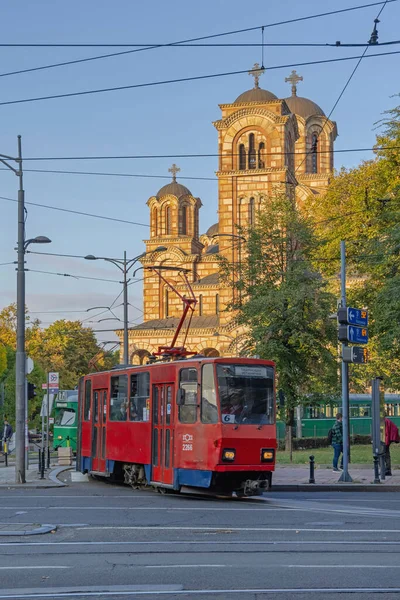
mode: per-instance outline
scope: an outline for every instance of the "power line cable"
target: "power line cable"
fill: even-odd
[[[152,45],[142,48],[107,54],[51,64],[0,74],[0,77],[26,73],[30,72],[76,64],[135,53],[159,48],[172,47],[188,43],[230,35],[234,35],[259,29],[263,30],[267,28],[313,19],[334,15],[367,8],[382,4],[382,2],[373,2],[375,3],[366,4],[308,16],[248,28],[193,38],[165,44],[160,44]],[[9,44],[3,43],[0,47],[108,47],[115,47],[119,46],[126,47],[126,45],[114,44],[22,44]],[[387,0],[393,2],[398,0]]]
[[[24,168],[24,173],[29,172],[63,174],[89,175],[96,176],[112,176],[116,177],[137,178],[142,178],[170,180],[171,178],[166,175],[133,174],[125,173],[92,172],[82,171],[61,170],[39,169],[28,169]],[[182,176],[184,177],[179,177],[179,180],[196,180],[211,181],[215,181],[218,179],[215,177],[186,177]],[[5,171],[9,172],[9,169],[5,168],[0,168],[0,171]]]
[[[28,268],[24,271],[37,273],[54,275],[79,279],[93,280],[98,281],[107,282],[120,283],[120,281],[116,280],[107,279],[103,278],[99,278],[87,276],[75,275],[67,273],[63,273],[44,271],[43,270],[31,269]]]
[[[166,80],[112,87],[57,94],[13,100],[5,101],[0,102],[0,106],[10,105],[65,98],[75,97],[117,91],[122,91],[130,89],[134,89],[186,82],[218,78],[247,73],[250,71],[244,70],[202,75]],[[299,62],[290,64],[270,66],[265,69],[267,71],[279,69],[322,64],[361,59],[365,57],[365,53],[369,45],[361,56],[344,57],[333,59],[328,59],[316,61]],[[400,51],[394,51],[383,53],[376,53],[367,57],[370,58],[400,54]]]
[[[384,0],[381,1],[325,12],[271,23],[214,34],[203,36],[181,41],[162,44],[146,45],[145,49],[149,49],[167,47],[185,43],[238,34],[257,30],[263,28],[269,28],[309,20],[363,9],[384,4]],[[0,47],[92,47],[131,47],[131,43],[49,43],[0,43]],[[388,4],[399,0],[387,0]]]
[[[317,141],[324,130],[330,118],[344,94],[362,61],[365,57],[370,45],[365,47],[365,48],[361,56],[359,57],[357,62],[355,66],[338,96],[334,104],[326,118],[321,130],[317,135]],[[387,4],[388,0],[385,0],[377,16],[374,21],[375,24],[373,32],[370,39],[372,40],[375,32],[377,41],[376,25],[379,21],[379,17]],[[295,171],[295,175],[298,170],[304,163],[307,158],[306,155],[298,166]],[[310,156],[313,152],[313,148],[309,152]],[[372,54],[366,58],[371,58]]]
[[[75,161],[98,160],[134,160],[138,159],[142,160],[159,159],[200,158],[229,157],[239,156],[239,153],[186,153],[184,154],[133,155],[73,156],[31,157],[23,158],[24,162],[29,161]],[[375,146],[370,147],[348,148],[325,150],[317,150],[317,154],[325,154],[336,153],[334,154],[346,153],[400,149],[400,146]],[[24,172],[46,172],[55,173],[100,175],[103,173],[92,172],[49,170],[24,169]],[[275,152],[270,152],[264,153],[263,156],[281,156],[294,155],[299,156],[308,154],[308,151],[300,152],[296,151],[288,152]],[[120,175],[136,177],[138,175],[111,173],[105,173],[105,175],[116,176]],[[157,178],[168,178],[158,174]],[[0,168],[0,170],[8,171],[8,169]],[[151,175],[145,175],[145,177],[154,177]],[[185,179],[183,176],[176,179]],[[190,179],[198,179],[194,177]],[[0,197],[5,199],[9,198]]]
[[[136,222],[100,215],[69,209],[36,203],[29,202],[25,201],[25,204],[58,211],[84,216],[106,220],[116,222],[145,227],[149,227],[149,225],[147,224]],[[0,196],[0,199],[13,202],[18,202],[18,200]]]

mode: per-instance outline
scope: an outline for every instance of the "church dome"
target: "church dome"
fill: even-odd
[[[285,78],[285,82],[289,82],[291,84],[292,96],[284,99],[291,113],[298,115],[306,119],[312,116],[325,116],[324,111],[313,101],[307,98],[297,96],[297,84],[303,80],[303,77],[298,75],[294,69],[289,77]]]
[[[300,116],[306,119],[311,116],[319,115],[320,116],[325,116],[324,112],[316,103],[309,99],[302,97],[298,97],[297,95],[293,95],[290,97],[284,99],[286,103],[292,113]]]
[[[260,103],[273,101],[278,99],[276,95],[271,92],[257,87],[249,90],[239,95],[236,99],[234,103],[239,103],[256,102]]]
[[[173,195],[179,198],[184,195],[192,195],[189,189],[181,184],[174,181],[164,186],[157,192],[156,196],[159,198],[163,196],[169,195]]]
[[[173,180],[168,184],[164,186],[157,192],[156,197],[159,198],[168,195],[173,195],[179,198],[185,195],[192,195],[190,190],[186,187],[176,181],[176,173],[180,171],[180,168],[173,164],[169,170],[172,174]]]
[[[206,233],[206,234],[208,237],[212,237],[217,234],[218,234],[219,228],[219,223],[216,223],[209,227]]]

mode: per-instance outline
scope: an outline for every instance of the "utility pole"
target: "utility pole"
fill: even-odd
[[[343,341],[342,344],[342,404],[343,442],[343,471],[338,481],[348,482],[352,482],[352,479],[348,471],[349,457],[349,393],[348,370],[348,364],[344,359],[347,345],[347,341]],[[340,241],[341,263],[341,309],[346,308],[346,252],[345,241]]]
[[[126,251],[124,251],[123,272],[124,277],[123,281],[124,291],[123,296],[123,300],[124,308],[123,306],[124,314],[124,343],[123,364],[128,366],[129,362],[129,352],[128,329],[128,290],[127,275],[128,271],[127,266],[127,258]]]
[[[25,204],[23,183],[21,137],[19,134],[18,139],[18,168],[17,175],[19,179],[18,200],[18,218],[17,267],[17,334],[16,357],[16,457],[15,483],[25,483],[25,436],[26,390],[25,386],[26,372],[25,339],[25,270],[24,266],[25,244]]]
[[[14,158],[0,153],[0,162],[12,171],[19,178],[18,201],[18,221],[17,256],[17,333],[16,356],[16,403],[15,407],[16,421],[15,433],[16,437],[15,453],[16,457],[15,478],[15,483],[25,483],[25,471],[26,467],[25,456],[25,435],[27,408],[26,379],[25,330],[25,252],[30,243],[50,243],[51,239],[41,236],[25,241],[25,202],[23,184],[22,151],[21,135],[18,135],[18,156]],[[18,168],[12,166],[9,161],[16,163]]]

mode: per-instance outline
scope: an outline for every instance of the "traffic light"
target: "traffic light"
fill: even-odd
[[[36,395],[36,387],[33,383],[29,383],[28,381],[28,400],[29,400],[33,399]]]

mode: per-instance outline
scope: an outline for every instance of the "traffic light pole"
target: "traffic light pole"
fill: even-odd
[[[343,470],[339,480],[345,482],[352,482],[352,479],[348,471],[349,459],[349,393],[348,370],[348,365],[344,360],[344,349],[347,345],[347,342],[342,342],[342,363],[341,367],[342,379],[342,413],[343,435]],[[345,241],[341,241],[340,245],[341,257],[341,307],[346,309],[346,252]]]

